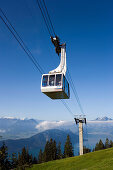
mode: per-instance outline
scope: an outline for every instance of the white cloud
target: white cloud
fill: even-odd
[[[2,119],[13,119],[11,120],[15,119],[24,120],[28,118],[26,118],[22,117],[24,118],[15,117],[7,116],[3,116],[5,117],[0,117]]]
[[[0,128],[0,133],[5,133],[6,131],[7,130],[1,129]]]
[[[7,117],[9,116],[5,116],[0,118],[9,119],[15,119],[15,117],[9,117],[11,116]]]
[[[44,121],[42,122],[37,125],[36,124],[36,128],[40,131],[51,129],[60,127],[66,124],[68,122],[64,121],[51,121],[53,122],[49,121]]]

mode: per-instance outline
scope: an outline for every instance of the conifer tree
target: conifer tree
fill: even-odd
[[[36,157],[34,156],[32,163],[35,164],[39,163],[38,162]]]
[[[24,168],[32,165],[32,155],[29,154],[28,149],[27,150],[24,146],[22,149],[21,155],[19,152],[18,155],[18,163],[19,167],[24,169]]]
[[[30,156],[28,151],[28,147],[26,150],[26,158],[25,158],[27,163],[31,162],[30,161]]]
[[[19,151],[18,154],[18,166],[21,166],[22,164],[21,159],[21,155]]]
[[[52,150],[52,160],[56,160],[57,158],[57,152],[56,141],[54,140],[52,144],[52,148],[51,146]]]
[[[53,139],[51,137],[49,144],[49,161],[52,160],[53,160],[53,146],[54,148],[53,143]]]
[[[8,149],[6,145],[5,144],[4,142],[0,149],[0,168],[4,170],[6,170],[10,169],[11,164],[10,163],[8,159]]]
[[[26,150],[26,162],[28,166],[31,166],[32,165],[33,157],[32,159],[32,154],[30,155],[28,151],[28,147]]]
[[[43,161],[43,153],[41,149],[40,150],[38,158],[38,163],[42,163]]]
[[[106,138],[105,145],[105,149],[110,148],[110,143],[108,138]]]
[[[53,141],[52,137],[49,142],[48,140],[45,146],[45,148],[43,154],[43,162],[51,161],[52,160],[56,160],[57,158],[57,152],[56,141],[55,140]],[[40,154],[41,156],[41,153]],[[39,161],[40,163],[40,160]]]
[[[27,161],[27,155],[26,148],[24,146],[22,149],[21,157],[22,165],[25,165]]]
[[[99,150],[99,145],[100,144],[96,143],[94,151],[95,149],[95,151]]]
[[[83,149],[83,154],[85,154],[91,152],[91,149],[88,148],[84,146]]]
[[[95,150],[95,151],[104,149],[105,148],[103,143],[101,139],[100,139],[99,143],[96,143]]]
[[[104,149],[104,145],[101,139],[100,138],[99,145],[99,150]]]
[[[17,158],[16,153],[12,153],[12,159],[11,157],[12,162],[11,160],[11,165],[12,169],[17,167],[18,163],[18,159]]]
[[[110,147],[113,147],[113,141],[111,139],[110,142]]]
[[[51,155],[50,149],[50,145],[49,141],[47,141],[45,147],[43,155],[43,158],[44,162],[50,161],[51,159],[50,153]]]
[[[57,152],[57,159],[62,159],[63,157],[61,149],[61,142],[58,143]]]
[[[70,136],[68,134],[67,137],[64,148],[64,157],[67,158],[65,157],[70,157],[74,156],[72,144],[70,140]]]

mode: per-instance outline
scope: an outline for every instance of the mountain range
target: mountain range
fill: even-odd
[[[9,139],[17,139],[29,137],[33,135],[38,133],[38,129],[36,129],[36,127],[40,122],[41,124],[41,120],[29,119],[25,119],[9,118],[0,118],[0,136],[2,136],[2,140]]]
[[[71,134],[72,141],[75,148],[78,148],[78,125],[75,124],[74,120],[72,121],[47,121],[31,119],[27,119],[7,118],[0,118],[0,141],[1,139],[0,145],[2,144],[3,140],[5,141],[9,148],[10,153],[11,152],[13,151],[17,152],[21,150],[21,149],[24,145],[29,147],[31,152],[34,153],[37,149],[37,154],[41,146],[43,149],[46,142],[47,138],[47,135],[49,140],[51,137],[57,141],[58,141],[60,138],[63,142],[65,138],[66,140],[66,136],[68,133]],[[84,145],[88,147],[93,148],[97,142],[101,139],[104,142],[106,138],[113,140],[113,120],[110,118],[105,117],[103,118],[98,118],[92,121],[87,121],[87,122],[86,126],[85,124],[83,125]]]
[[[109,118],[106,116],[104,117],[99,117],[94,120],[97,121],[109,121],[113,120],[113,119]]]
[[[10,140],[4,140],[5,143],[8,148],[9,155],[10,154],[14,152],[16,153],[21,152],[22,148],[25,146],[27,149],[28,147],[29,152],[36,156],[37,158],[40,149],[42,149],[43,150],[47,141],[51,139],[51,138],[56,141],[57,145],[60,141],[61,143],[62,152],[63,150],[64,146],[68,133],[70,136],[73,147],[75,143],[78,143],[78,137],[77,135],[72,133],[72,132],[68,130],[64,131],[56,129],[50,129],[52,130],[47,130],[45,131],[32,136],[33,137],[22,139],[18,139],[14,140],[8,139]],[[2,145],[3,141],[0,141],[0,146]]]

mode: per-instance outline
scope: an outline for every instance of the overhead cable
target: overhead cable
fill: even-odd
[[[33,62],[35,66],[42,75],[44,72],[44,71],[40,65],[31,52],[25,44],[20,36],[12,25],[11,23],[6,16],[1,8],[0,9],[1,13],[2,13],[6,20],[7,21],[4,20],[2,16],[0,16],[0,17],[6,26],[12,34],[21,47],[27,55],[32,62]]]
[[[81,113],[84,114],[84,113],[80,100],[76,89],[72,79],[71,76],[71,75],[68,68],[67,67],[67,71],[68,79],[70,83],[70,85],[71,87],[75,97],[80,109]]]
[[[6,20],[7,21],[4,20],[2,16],[0,16],[0,18],[3,22],[14,37],[24,51],[27,55],[29,58],[33,63],[38,70],[41,74],[41,75],[44,74],[44,70],[43,69],[39,64],[35,58],[32,54],[31,52],[25,44],[20,36],[12,25],[11,23],[6,16],[1,8],[0,9],[1,14],[2,13]],[[69,112],[69,113],[73,114],[71,110],[68,105],[67,105],[65,101],[61,100],[64,105]]]
[[[80,100],[76,89],[72,79],[71,76],[71,75],[68,68],[67,67],[67,72],[68,80],[69,82],[75,97],[79,107],[82,114],[84,114],[84,113]],[[41,11],[43,17],[46,25],[48,28],[48,23],[49,25],[48,21],[47,21],[44,19],[48,17],[46,15],[45,12],[44,13],[42,12],[43,10],[44,9],[42,4],[41,1],[41,0],[40,1],[41,5],[41,6],[40,6],[39,1],[40,0],[37,0],[37,2],[39,5],[39,7]],[[49,21],[51,25],[52,29],[55,35],[55,33],[54,28],[52,22],[50,18],[49,11],[48,13],[47,7],[44,0],[43,1],[43,3],[45,7],[47,15],[48,15]],[[42,10],[41,7],[42,5],[42,9],[43,8]]]
[[[38,5],[44,20],[49,33],[50,37],[52,36],[51,28],[49,27],[48,23],[47,18],[43,9],[43,7],[41,3],[41,1],[37,0],[36,1]]]
[[[74,117],[74,114],[73,113],[65,101],[61,99],[61,101],[66,108],[73,117]]]
[[[47,7],[44,0],[43,1],[44,5],[49,19],[51,25],[54,35],[56,35],[55,32],[51,19],[47,9]]]

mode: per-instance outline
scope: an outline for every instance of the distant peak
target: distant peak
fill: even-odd
[[[98,117],[93,121],[106,121],[113,120],[113,119],[109,118],[106,116],[102,117]]]

